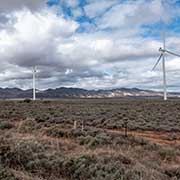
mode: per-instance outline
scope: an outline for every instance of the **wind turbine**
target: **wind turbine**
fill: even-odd
[[[36,66],[34,66],[33,69],[33,100],[36,100]]]
[[[166,73],[166,63],[165,65],[166,58],[166,54],[169,54],[175,56],[180,57],[180,55],[170,51],[166,49],[166,43],[165,34],[165,30],[163,33],[163,48],[161,47],[159,48],[159,52],[161,53],[157,61],[152,70],[154,70],[161,60],[162,59],[163,76],[163,83],[164,97],[165,102],[167,99],[167,88]]]

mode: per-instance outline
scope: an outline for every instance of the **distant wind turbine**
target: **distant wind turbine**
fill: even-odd
[[[36,66],[34,66],[33,69],[33,100],[36,100]]]
[[[154,70],[161,60],[162,59],[163,76],[163,83],[164,97],[165,102],[167,99],[167,89],[166,74],[166,63],[165,65],[166,58],[166,54],[170,54],[174,56],[180,57],[180,55],[170,51],[166,49],[166,45],[165,30],[163,33],[163,48],[161,47],[159,48],[159,52],[161,53],[157,61],[152,70]]]

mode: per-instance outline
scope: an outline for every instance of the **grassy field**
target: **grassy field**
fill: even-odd
[[[158,100],[138,100],[104,99],[64,99],[56,101],[38,101],[34,102],[24,101],[0,101],[0,179],[7,180],[77,180],[170,180],[180,180],[180,101],[176,100],[165,102]],[[126,125],[128,130],[128,135],[125,137],[125,129]],[[76,120],[76,128],[73,126]]]

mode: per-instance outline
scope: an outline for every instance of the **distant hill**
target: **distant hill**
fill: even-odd
[[[145,90],[136,88],[123,88],[107,90],[89,90],[77,88],[69,88],[61,87],[59,88],[53,89],[49,89],[42,91],[37,90],[37,98],[127,98],[134,97],[138,98],[149,97],[159,97],[163,96],[163,93],[149,90]],[[0,98],[3,99],[23,98],[31,98],[32,96],[32,89],[27,90],[23,90],[18,88],[0,88]],[[180,97],[180,93],[169,93],[170,98],[171,97]]]

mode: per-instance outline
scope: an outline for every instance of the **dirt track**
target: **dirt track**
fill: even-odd
[[[180,144],[180,133],[178,132],[174,133],[170,132],[165,132],[149,131],[132,130],[128,130],[128,134],[136,137],[140,137],[150,141],[154,143],[161,144]],[[120,134],[124,134],[124,129],[108,129],[107,131]]]

